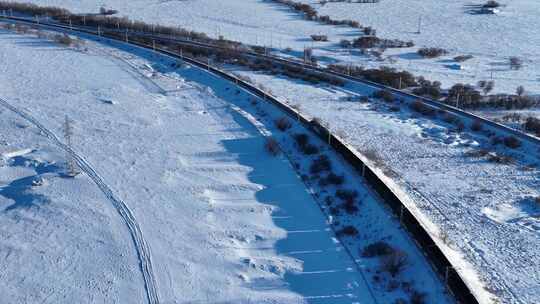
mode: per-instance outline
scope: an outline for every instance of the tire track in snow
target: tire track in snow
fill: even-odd
[[[90,177],[102,192],[111,202],[126,224],[131,236],[136,249],[142,274],[145,284],[145,288],[147,299],[150,304],[159,304],[159,299],[156,281],[153,270],[149,246],[143,237],[140,227],[126,203],[115,195],[111,188],[107,185],[103,179],[82,156],[79,155],[61,141],[53,132],[48,129],[32,116],[24,111],[14,106],[4,99],[0,98],[0,105],[10,110],[38,128],[41,132],[57,146],[74,158],[80,169]]]

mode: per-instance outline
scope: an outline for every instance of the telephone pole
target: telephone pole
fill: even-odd
[[[71,125],[71,121],[66,114],[64,125],[64,133],[65,141],[67,146],[71,151],[72,144],[71,139],[73,134],[73,130]],[[66,156],[67,158],[67,164],[68,170],[67,175],[70,177],[74,177],[79,174],[76,163],[71,153],[68,152]]]

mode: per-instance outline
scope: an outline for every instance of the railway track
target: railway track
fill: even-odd
[[[453,294],[459,303],[480,303],[459,272],[451,263],[422,224],[399,198],[396,194],[367,163],[365,158],[323,126],[307,118],[301,113],[264,91],[247,82],[208,63],[184,56],[178,53],[158,47],[154,44],[150,45],[118,37],[119,31],[113,31],[113,36],[99,29],[84,27],[70,26],[54,23],[45,23],[24,18],[0,16],[6,20],[36,26],[47,29],[68,33],[79,33],[128,43],[132,45],[154,51],[173,58],[182,60],[188,63],[208,71],[233,83],[254,95],[274,105],[292,118],[300,122],[331,146],[336,152],[365,178],[367,182],[398,217],[415,242],[422,251],[442,281],[446,283],[449,291]],[[346,80],[370,86],[374,89],[385,89],[410,100],[420,100],[430,107],[449,112],[467,119],[482,121],[487,125],[531,143],[540,145],[540,139],[536,138],[524,133],[482,118],[470,113],[421,97],[361,79],[286,59],[245,51],[244,55],[256,58],[270,60],[275,63],[285,65],[292,65],[313,71],[342,78]],[[215,49],[219,47],[203,43],[133,32],[128,35],[142,35],[156,41],[162,40],[190,46],[208,49]]]
[[[253,51],[240,49],[236,51],[245,56],[255,59],[267,60],[279,65],[299,68],[316,73],[336,77],[377,90],[384,90],[392,92],[395,96],[406,101],[420,101],[432,108],[456,115],[469,121],[477,121],[491,128],[512,136],[517,137],[524,141],[540,146],[540,138],[531,135],[521,131],[449,105],[443,103],[439,101],[400,90],[364,79],[352,76],[321,67],[308,64],[301,62],[283,58],[275,55],[261,54]],[[50,22],[40,22],[39,19],[35,19],[7,16],[0,16],[0,18],[34,25],[47,26],[68,31],[79,32],[116,39],[117,38],[108,36],[109,33],[115,33],[119,35],[126,35],[127,43],[135,44],[129,41],[129,36],[134,37],[145,37],[156,42],[169,42],[187,46],[210,50],[218,50],[225,51],[230,49],[222,46],[201,42],[185,39],[175,38],[170,36],[158,34],[133,31],[129,32],[120,29],[100,28],[88,26],[82,26],[68,25]],[[139,45],[149,49],[149,45]],[[154,49],[153,44],[150,48]],[[181,58],[185,60],[186,56]]]

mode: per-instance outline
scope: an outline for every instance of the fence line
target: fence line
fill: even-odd
[[[211,65],[152,45],[148,45],[134,41],[128,41],[127,43],[151,50],[179,59],[206,70],[229,81],[256,96],[273,104],[292,119],[299,121],[302,125],[311,131],[328,144],[364,178],[369,186],[373,189],[390,208],[396,217],[400,218],[401,223],[423,253],[441,279],[458,302],[465,304],[479,304],[478,300],[464,280],[421,223],[386,183],[379,177],[374,169],[359,157],[360,153],[347,145],[343,140],[335,135],[327,128],[316,121],[309,119],[298,111],[269,94],[249,83]],[[99,33],[73,26],[69,27],[56,24],[45,24],[21,18],[7,17],[11,20],[69,31],[74,31],[95,36],[104,36],[110,39],[125,42],[123,39],[103,32]],[[377,84],[354,78],[353,80],[388,89],[400,94],[422,100],[434,107],[440,107],[454,113],[477,119],[475,115],[430,100]],[[526,136],[528,141],[540,144],[540,140],[509,128],[484,119],[479,120],[485,120],[488,124],[498,128],[503,127],[513,132],[517,132],[516,136]],[[349,76],[335,73],[338,77],[353,78]],[[320,68],[308,66],[315,70]],[[318,71],[325,73],[329,71]]]

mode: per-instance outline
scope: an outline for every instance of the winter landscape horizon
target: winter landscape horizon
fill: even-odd
[[[540,44],[540,3],[534,0],[221,0],[99,0],[0,1],[0,288],[0,303],[171,303],[444,304],[540,304]]]

